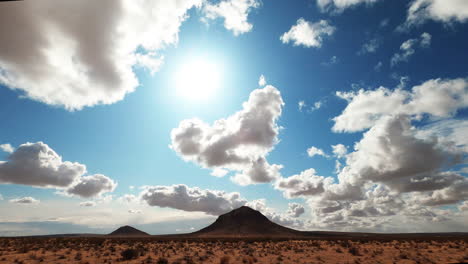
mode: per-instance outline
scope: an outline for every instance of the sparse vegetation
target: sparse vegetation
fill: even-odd
[[[260,239],[256,240],[226,239],[167,240],[154,238],[119,238],[97,237],[78,237],[76,238],[0,238],[0,264],[23,263],[75,263],[79,264],[94,263],[152,264],[228,264],[279,263],[283,264],[292,263],[459,263],[468,262],[468,238],[463,238],[447,240],[390,240],[386,241],[370,240],[291,240],[287,241]]]

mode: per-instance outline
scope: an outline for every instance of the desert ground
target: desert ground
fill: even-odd
[[[406,240],[293,240],[205,240],[164,240],[152,238],[65,237],[56,238],[46,237],[32,237],[27,238],[0,238],[0,263],[78,263],[82,264],[107,263],[169,263],[173,264],[206,263],[226,264],[231,263],[334,263],[399,263],[468,263],[468,242],[465,238],[448,240],[438,239],[420,240],[416,239]]]

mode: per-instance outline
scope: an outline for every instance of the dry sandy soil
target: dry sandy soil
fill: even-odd
[[[468,242],[464,239],[442,240],[390,240],[386,241],[370,240],[366,241],[336,240],[316,240],[266,241],[220,240],[164,241],[148,238],[110,238],[100,237],[48,238],[0,238],[0,263],[90,263],[169,263],[173,264],[198,263],[214,263],[218,264],[237,263],[334,263],[446,263],[468,263]]]

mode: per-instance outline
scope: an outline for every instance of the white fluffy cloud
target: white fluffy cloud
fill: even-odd
[[[415,53],[415,46],[419,44],[421,47],[426,48],[430,46],[432,37],[429,33],[425,32],[421,34],[420,38],[416,39],[410,39],[402,43],[400,47],[400,51],[399,53],[395,53],[391,59],[391,65],[392,67],[396,65],[401,62],[407,62],[411,56]]]
[[[12,153],[14,150],[14,148],[10,145],[12,144],[8,144],[9,143],[5,144],[0,144],[0,150],[8,153]]]
[[[457,79],[432,79],[412,88],[410,91],[400,89],[392,90],[382,87],[375,90],[360,90],[356,92],[337,92],[337,96],[348,101],[348,105],[340,115],[334,118],[335,123],[332,130],[339,132],[354,132],[363,130],[372,127],[382,116],[390,114],[395,115],[403,114],[417,117],[426,114],[438,118],[444,118],[453,116],[460,109],[468,106],[468,79],[459,78]]]
[[[441,175],[438,170],[461,162],[460,152],[448,145],[439,145],[437,139],[429,139],[425,140],[417,138],[415,131],[411,126],[410,119],[404,116],[387,116],[380,119],[363,137],[355,146],[355,151],[346,156],[346,165],[339,175],[339,180],[354,185],[361,185],[367,181],[378,182],[383,182],[394,189],[404,192],[439,189],[453,182],[449,175]]]
[[[275,182],[275,188],[282,191],[285,197],[289,198],[304,197],[317,195],[322,194],[327,186],[333,183],[333,179],[329,177],[325,177],[316,175],[316,170],[311,168],[304,171],[299,174],[291,176],[287,178],[281,178]]]
[[[332,151],[336,157],[340,158],[345,157],[345,156],[347,153],[347,147],[345,145],[341,144],[336,144],[338,145],[332,145]]]
[[[98,174],[89,176],[85,176],[86,172],[86,166],[76,162],[62,161],[62,157],[60,156],[46,144],[41,141],[36,143],[26,143],[19,146],[14,152],[10,154],[7,161],[0,161],[0,183],[7,184],[18,184],[27,185],[35,187],[54,188],[61,190],[63,194],[74,195],[86,198],[99,195],[105,192],[113,191],[116,185],[111,179],[103,175]]]
[[[276,123],[282,112],[283,101],[279,91],[274,87],[269,85],[264,88],[255,90],[251,93],[248,101],[244,102],[242,110],[225,119],[216,120],[212,125],[207,124],[200,120],[196,119],[183,120],[171,133],[171,148],[185,160],[194,162],[205,168],[220,169],[239,172],[232,178],[237,182],[243,184],[270,182],[278,177],[282,166],[268,163],[266,156],[278,141],[279,127]]]
[[[329,23],[329,22],[325,20],[321,20],[315,23],[310,22],[301,18],[297,20],[296,25],[293,25],[289,31],[284,33],[280,38],[281,41],[286,44],[292,42],[294,46],[298,46],[302,45],[305,47],[312,47],[321,48],[324,38],[331,36],[335,32],[336,28]]]
[[[71,0],[58,1],[51,0],[25,1],[3,4],[0,10],[0,33],[2,37],[2,44],[0,48],[0,83],[21,91],[29,98],[48,104],[61,106],[71,110],[78,110],[84,107],[99,104],[109,104],[122,100],[126,94],[132,92],[138,85],[132,66],[150,66],[152,71],[158,68],[163,58],[157,52],[165,47],[177,43],[180,25],[187,17],[187,10],[195,6],[201,6],[201,0],[182,0],[178,1],[152,0],[102,0],[97,2],[92,0],[75,1]]]
[[[8,201],[12,203],[23,204],[36,204],[40,202],[40,201],[32,197],[21,197],[23,198],[12,199]]]
[[[380,0],[317,0],[317,4],[321,9],[323,11],[328,11],[341,12],[345,9],[351,7],[361,4],[365,4],[370,5]]]
[[[451,1],[443,0],[415,0],[412,1],[408,10],[408,14],[406,23],[410,25],[416,24],[420,24],[428,20],[432,20],[441,22],[445,23],[456,22],[466,22],[468,19],[468,2],[464,0],[449,0]]]
[[[203,190],[196,187],[192,188],[185,185],[179,184],[180,185],[164,186],[147,186],[140,194],[141,200],[152,206],[167,207],[187,211],[198,211],[213,215],[219,215],[230,211],[244,205],[247,201],[241,197],[239,193],[227,193],[222,191],[210,190]]]
[[[289,177],[277,179],[274,187],[282,192],[286,198],[304,198],[310,207],[311,217],[308,228],[335,228],[343,230],[386,230],[406,230],[393,224],[404,221],[418,226],[436,222],[451,221],[462,221],[455,211],[440,206],[447,205],[458,205],[462,209],[468,198],[468,180],[463,169],[457,168],[466,162],[468,140],[466,140],[467,123],[463,120],[450,119],[461,109],[468,107],[468,81],[462,78],[449,80],[436,79],[427,81],[409,90],[380,88],[376,90],[361,90],[357,92],[338,93],[338,96],[347,100],[348,104],[342,114],[334,119],[335,123],[334,131],[353,132],[367,130],[349,153],[345,146],[340,144],[332,146],[335,157],[344,159],[344,164],[338,161],[338,178],[318,176],[313,168]],[[419,127],[414,126],[413,121],[433,121],[430,125]]]
[[[252,30],[253,26],[252,24],[248,22],[248,16],[251,11],[261,6],[259,0],[223,0],[218,3],[214,4],[208,3],[204,5],[203,10],[205,15],[207,19],[224,18],[224,27],[227,29],[232,31],[236,36],[250,31]]]
[[[254,200],[245,204],[253,209],[258,211],[265,215],[271,221],[281,225],[291,227],[291,228],[302,229],[304,228],[304,222],[296,217],[291,215],[289,210],[285,213],[278,213],[274,210],[266,205],[266,199],[259,199],[258,200]],[[297,212],[301,215],[300,211],[302,206],[298,204],[293,206]],[[291,209],[291,204],[288,204],[289,208]]]
[[[311,147],[307,149],[307,153],[309,157],[319,156],[328,157],[328,156],[323,150],[313,146],[311,146]]]

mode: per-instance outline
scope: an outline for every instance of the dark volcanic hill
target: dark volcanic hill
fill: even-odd
[[[111,236],[149,236],[149,234],[145,232],[139,230],[133,227],[127,225],[125,226],[120,227],[108,235]]]
[[[258,211],[246,206],[243,206],[230,212],[222,215],[211,225],[196,232],[191,234],[198,237],[286,237],[303,236],[303,232],[288,228],[274,223]]]

